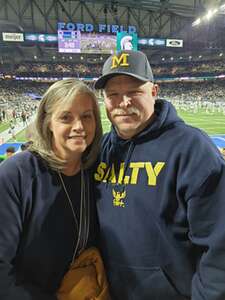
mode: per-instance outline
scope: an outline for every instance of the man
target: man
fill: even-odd
[[[0,155],[0,163],[4,161],[6,159],[12,156],[16,153],[16,150],[14,146],[10,146],[6,148],[6,151],[4,155]]]
[[[9,158],[15,154],[16,150],[14,146],[9,146],[6,150],[6,158]]]
[[[15,141],[16,139],[15,132],[15,128],[14,121],[12,120],[10,120],[10,125],[9,126],[10,128],[8,133],[11,134],[11,138]],[[16,116],[14,119],[16,120]]]
[[[28,149],[33,143],[32,141],[28,141],[22,144],[21,145],[20,147],[21,151],[24,151]]]
[[[187,125],[178,116],[172,104],[164,100],[156,100],[158,87],[154,82],[152,72],[147,57],[141,52],[123,51],[108,58],[103,67],[103,75],[96,81],[95,88],[103,90],[105,105],[108,117],[112,123],[112,130],[103,138],[101,155],[94,175],[97,188],[96,194],[101,234],[102,249],[113,300],[225,300],[225,165],[221,155],[208,136],[200,130]]]

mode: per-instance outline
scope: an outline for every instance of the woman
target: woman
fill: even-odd
[[[93,203],[90,178],[91,172],[89,168],[95,160],[97,155],[102,131],[98,106],[96,99],[92,91],[84,83],[71,79],[55,82],[45,93],[39,107],[36,120],[35,132],[33,132],[33,143],[29,149],[17,154],[1,164],[0,169],[0,292],[0,300],[35,300],[57,300],[56,293],[61,281],[76,256],[85,249],[95,244],[96,225],[95,214],[95,207]]]

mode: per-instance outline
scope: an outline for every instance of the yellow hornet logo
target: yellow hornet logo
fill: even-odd
[[[116,68],[120,66],[127,67],[129,66],[128,61],[127,62],[129,54],[128,53],[124,53],[118,58],[115,54],[112,58],[112,62],[111,69],[112,69]]]
[[[116,192],[113,188],[113,191],[112,191],[114,199],[113,200],[113,205],[117,207],[125,207],[125,204],[123,200],[121,199],[125,198],[126,194],[126,191],[120,192]]]

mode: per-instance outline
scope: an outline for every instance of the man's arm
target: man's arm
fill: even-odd
[[[221,165],[221,172],[214,171],[204,180],[198,190],[192,194],[188,201],[188,219],[190,226],[189,236],[191,241],[202,249],[202,255],[197,266],[196,272],[192,281],[192,300],[225,300],[225,165]]]

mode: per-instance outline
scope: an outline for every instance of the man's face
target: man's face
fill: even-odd
[[[105,86],[104,95],[105,105],[108,117],[117,130],[119,135],[120,136],[125,139],[129,139],[144,129],[150,121],[153,115],[154,111],[155,97],[157,94],[157,86],[152,84],[151,82],[144,82],[137,79],[133,77],[126,75],[118,75],[108,80]]]
[[[10,152],[6,152],[6,154],[7,158],[8,158],[14,155],[16,153]]]

